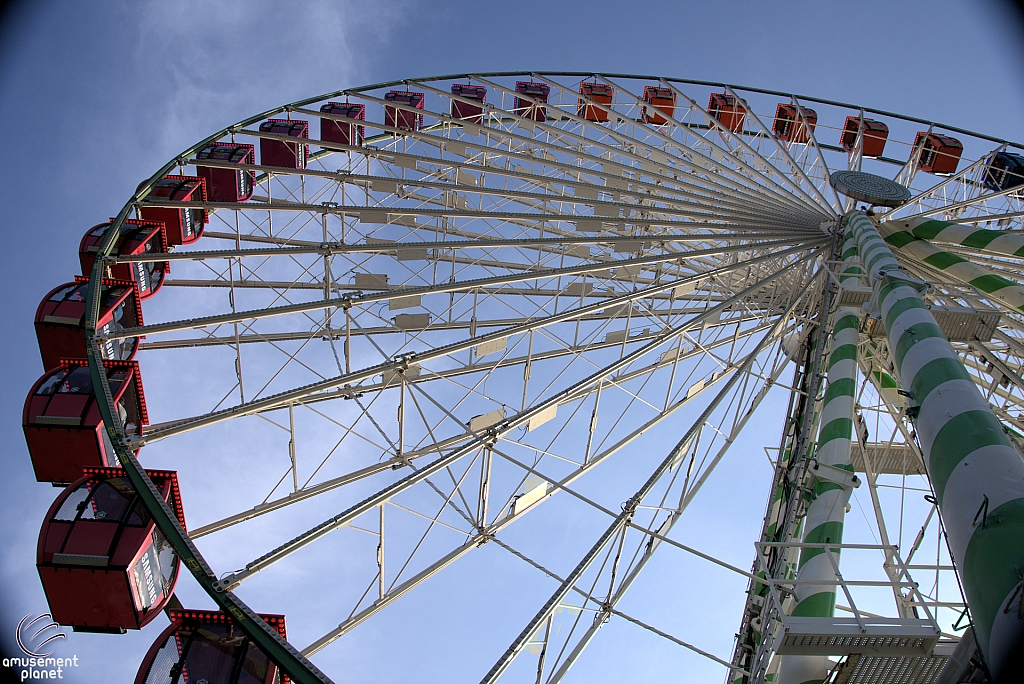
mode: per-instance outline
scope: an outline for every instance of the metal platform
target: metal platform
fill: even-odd
[[[838,304],[841,308],[850,306],[860,308],[864,303],[869,301],[872,293],[872,289],[866,286],[843,284],[839,290],[839,300]]]
[[[932,684],[951,651],[944,642],[937,653],[941,630],[895,546],[849,544],[758,542],[758,558],[763,559],[771,547],[821,548],[835,570],[837,594],[840,590],[849,602],[853,618],[788,616],[783,609],[782,592],[792,595],[799,584],[816,582],[791,577],[775,578],[764,574],[769,590],[761,616],[766,616],[771,635],[770,647],[774,657],[792,655],[845,656],[833,674],[845,683],[886,684],[898,682],[913,684]],[[857,609],[850,589],[860,586],[883,586],[890,584],[897,596],[908,590],[924,608],[924,618],[888,617],[865,613]],[[850,579],[839,572],[836,553],[840,551],[845,555],[853,551],[863,552],[884,550],[891,554],[892,562],[902,571],[903,579],[886,582]],[[831,677],[830,684],[841,681]],[[760,569],[766,567],[761,560]]]
[[[926,475],[923,463],[909,445],[870,442],[864,447],[855,442],[852,446],[851,457],[852,463],[856,472],[866,472],[864,457],[865,450],[876,474],[917,475]]]
[[[951,342],[966,342],[976,340],[986,342],[991,340],[1000,320],[1001,315],[999,311],[988,309],[978,309],[955,307],[933,307],[931,311],[942,331]]]
[[[999,311],[988,309],[978,309],[962,307],[932,307],[930,310],[935,319],[937,324],[950,342],[965,342],[976,341],[987,342],[991,340],[999,323],[1001,315]],[[880,337],[884,336],[884,329],[879,320],[868,318],[865,332],[870,336]],[[859,296],[859,293],[851,293],[848,297]]]
[[[977,340],[985,342],[990,341],[999,323],[1001,313],[997,310],[960,307],[942,307],[934,306],[930,310],[940,328],[951,342],[966,342]],[[860,308],[871,299],[872,291],[868,286],[845,284],[839,288],[838,302],[839,306]],[[873,335],[877,321],[870,319],[867,323],[867,333]]]
[[[857,654],[875,656],[930,656],[939,638],[939,631],[932,621],[894,618],[875,618],[864,616],[857,618],[825,618],[784,616],[782,620],[783,630],[778,642],[776,653],[780,655],[796,654],[801,655],[846,655]]]
[[[933,684],[948,659],[948,654],[935,654],[924,656],[874,656],[854,653],[838,666],[836,677],[828,684]]]

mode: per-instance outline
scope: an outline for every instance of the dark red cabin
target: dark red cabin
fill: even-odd
[[[362,146],[364,133],[364,126],[350,122],[336,121],[328,118],[320,117],[320,140],[345,145]],[[365,121],[365,104],[356,104],[328,102],[320,108],[320,112],[335,116],[340,116],[361,121]]]
[[[127,219],[115,246],[114,254],[122,255],[167,254],[167,244],[164,224],[157,222]],[[169,270],[169,263],[165,261],[142,262],[107,264],[103,270],[103,277],[109,279],[135,281],[138,286],[140,298],[144,300],[156,293],[160,288]],[[93,227],[82,237],[79,253],[83,276],[89,276],[94,266],[96,255],[105,234],[113,222],[112,218],[111,221]]]
[[[550,93],[550,87],[547,83],[517,81],[515,88],[517,95],[514,99],[514,112],[520,116],[542,122],[546,121],[546,107],[536,102],[546,104]]]
[[[197,162],[211,161],[234,165],[255,165],[255,145],[229,142],[214,142],[197,152],[196,159],[197,175],[205,180],[209,200],[221,202],[241,202],[250,199],[254,191],[255,175],[253,171],[221,167],[206,166]]]
[[[192,243],[202,236],[204,226],[208,221],[208,213],[205,209],[196,208],[141,206],[138,211],[142,220],[164,222],[167,242],[171,246]],[[146,199],[167,200],[177,202],[208,202],[208,197],[205,178],[192,176],[168,175],[157,183]]]
[[[59,286],[46,295],[38,307],[35,318],[35,327],[44,369],[56,368],[62,358],[81,358],[86,356],[85,326],[87,278],[77,276],[75,281]],[[134,281],[102,280],[98,334],[105,334],[141,325],[143,321],[138,286]],[[99,347],[103,358],[111,360],[128,360],[133,358],[139,343],[138,337],[104,341]]]
[[[75,482],[66,488],[51,506],[41,529],[37,549],[37,566],[53,619],[57,623],[73,627],[75,631],[117,633],[141,628],[159,614],[170,598],[177,578],[179,561],[165,537],[156,527],[131,483],[120,468],[85,468]],[[147,474],[184,527],[185,523],[176,473],[172,471],[147,470]]]
[[[280,167],[294,169],[305,169],[308,157],[308,145],[304,143],[264,138],[260,138],[261,164],[265,166]],[[268,133],[303,140],[308,139],[309,123],[303,120],[290,120],[270,119],[260,124],[259,131],[263,133]]]
[[[199,610],[173,610],[168,612],[172,623],[155,641],[146,656],[135,680],[135,684],[167,684],[171,682],[221,684],[286,684],[291,680],[284,674],[279,675],[276,665],[239,629],[235,620],[222,612]],[[284,616],[260,614],[261,618],[278,631],[282,639],[287,639]]]
[[[83,360],[63,360],[57,368],[48,371],[35,383],[26,399],[23,411],[23,428],[37,481],[64,484],[80,478],[83,467],[104,467],[118,464],[113,447],[100,413],[87,362]],[[112,394],[127,435],[140,434],[148,419],[138,362],[122,362],[105,361],[104,365]]]
[[[805,107],[780,102],[777,109],[773,125],[773,132],[778,139],[795,143],[807,143],[810,139],[816,126],[817,116],[815,110]]]
[[[609,112],[586,102],[586,99],[610,108],[615,90],[608,84],[585,82],[581,82],[579,86],[579,96],[577,106],[577,114],[587,120],[594,122],[607,122],[609,118]]]
[[[723,127],[735,132],[742,132],[746,110],[746,103],[732,94],[726,93],[712,93],[709,99],[708,114]]]
[[[451,103],[451,117],[459,119],[463,119],[478,123],[483,121],[483,106],[485,102],[487,89],[481,85],[453,84],[450,91],[453,96]],[[453,99],[457,97],[467,99],[479,104],[469,103]]]
[[[915,138],[913,149],[914,154],[921,148],[918,162],[920,170],[937,174],[950,174],[955,173],[964,148],[960,141],[950,136],[924,132],[918,132]]]
[[[421,128],[423,121],[423,115],[392,105],[385,104],[385,126],[406,130],[415,131]],[[424,109],[424,94],[419,92],[401,91],[392,90],[387,93],[384,98],[386,102],[421,110]]]
[[[677,94],[670,88],[665,88],[654,86],[645,86],[643,94],[644,105],[643,110],[643,122],[662,126],[668,122],[665,116],[674,117]]]
[[[841,147],[848,152],[852,152],[857,140],[858,132],[863,128],[863,149],[862,156],[869,157],[877,157],[882,156],[889,131],[887,125],[882,122],[870,119],[852,116],[848,116],[841,137]]]

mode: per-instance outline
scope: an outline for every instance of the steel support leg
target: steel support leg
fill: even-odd
[[[841,308],[835,314],[831,347],[827,368],[827,386],[824,397],[814,464],[808,469],[813,476],[812,497],[805,516],[803,543],[841,543],[846,508],[853,487],[858,484],[850,456],[856,385],[859,315],[857,309]],[[797,656],[783,657],[777,681],[781,684],[803,684],[823,682],[829,671],[829,660],[825,655]],[[796,590],[792,615],[804,617],[830,617],[834,614],[836,593],[835,586],[808,584],[799,584]],[[797,579],[835,582],[837,578],[833,567],[823,549],[805,548],[801,554]]]
[[[874,290],[872,302],[877,305],[904,389],[910,392],[910,408],[945,528],[951,555],[956,565],[972,616],[976,636],[991,673],[997,682],[1015,681],[1024,667],[1024,611],[1020,607],[1024,586],[1024,461],[1009,441],[1002,427],[921,299],[922,285],[904,273],[870,218],[859,211],[847,216],[846,228],[856,240]]]

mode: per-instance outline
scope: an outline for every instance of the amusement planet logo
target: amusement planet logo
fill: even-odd
[[[78,667],[78,655],[67,658],[50,657],[53,651],[45,650],[47,645],[56,640],[66,639],[66,635],[59,630],[59,625],[52,620],[51,614],[45,613],[35,617],[31,614],[26,615],[19,623],[16,632],[16,640],[19,647],[27,657],[4,658],[2,662],[4,667],[20,670],[20,681],[51,679],[64,679],[65,668]]]

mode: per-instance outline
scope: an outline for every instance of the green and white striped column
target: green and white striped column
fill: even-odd
[[[865,375],[869,376],[883,401],[894,407],[902,406],[904,402],[902,397],[899,393],[900,387],[896,379],[877,363],[874,360],[871,348],[866,347],[858,360]],[[843,262],[840,268],[839,284],[859,285],[865,275],[859,255],[857,244],[852,231],[847,229],[845,233],[842,249]]]
[[[827,385],[822,405],[815,462],[809,472],[815,475],[812,498],[808,506],[803,526],[805,543],[841,543],[845,513],[852,489],[857,483],[850,457],[856,387],[859,311],[845,306],[836,312],[827,370]],[[801,617],[831,617],[835,612],[836,586],[825,584],[796,584],[795,603],[790,615]],[[779,684],[820,684],[829,672],[829,661],[825,655],[817,656],[787,656],[782,659],[778,679]],[[824,550],[820,548],[804,548],[801,552],[797,581],[836,582],[836,573]],[[838,562],[838,551],[833,551],[834,559]]]
[[[904,222],[894,221],[882,225],[881,230],[885,237],[886,242],[955,278],[978,289],[994,300],[1014,310],[1024,311],[1024,288],[1015,282],[984,267],[973,263],[962,257],[939,247],[901,227]]]
[[[859,284],[864,272],[860,262],[858,248],[852,232],[847,231],[844,237],[842,248],[842,256],[843,262],[840,268],[840,273],[839,280],[840,284],[846,283],[851,285],[855,285]]]
[[[903,271],[868,216],[856,211],[847,217],[872,283],[902,386],[910,392],[911,404],[920,408],[914,421],[951,549],[971,613],[979,645],[996,682],[1018,681],[1024,666],[1024,617],[1018,605],[1024,572],[1024,461],[1011,444],[1001,426],[932,317],[913,282]]]
[[[904,220],[898,219],[884,223],[882,228],[890,226],[910,232],[917,237],[934,242],[959,245],[988,252],[1010,256],[1024,256],[1024,233],[986,229],[971,225],[955,223],[924,218],[913,218]]]

